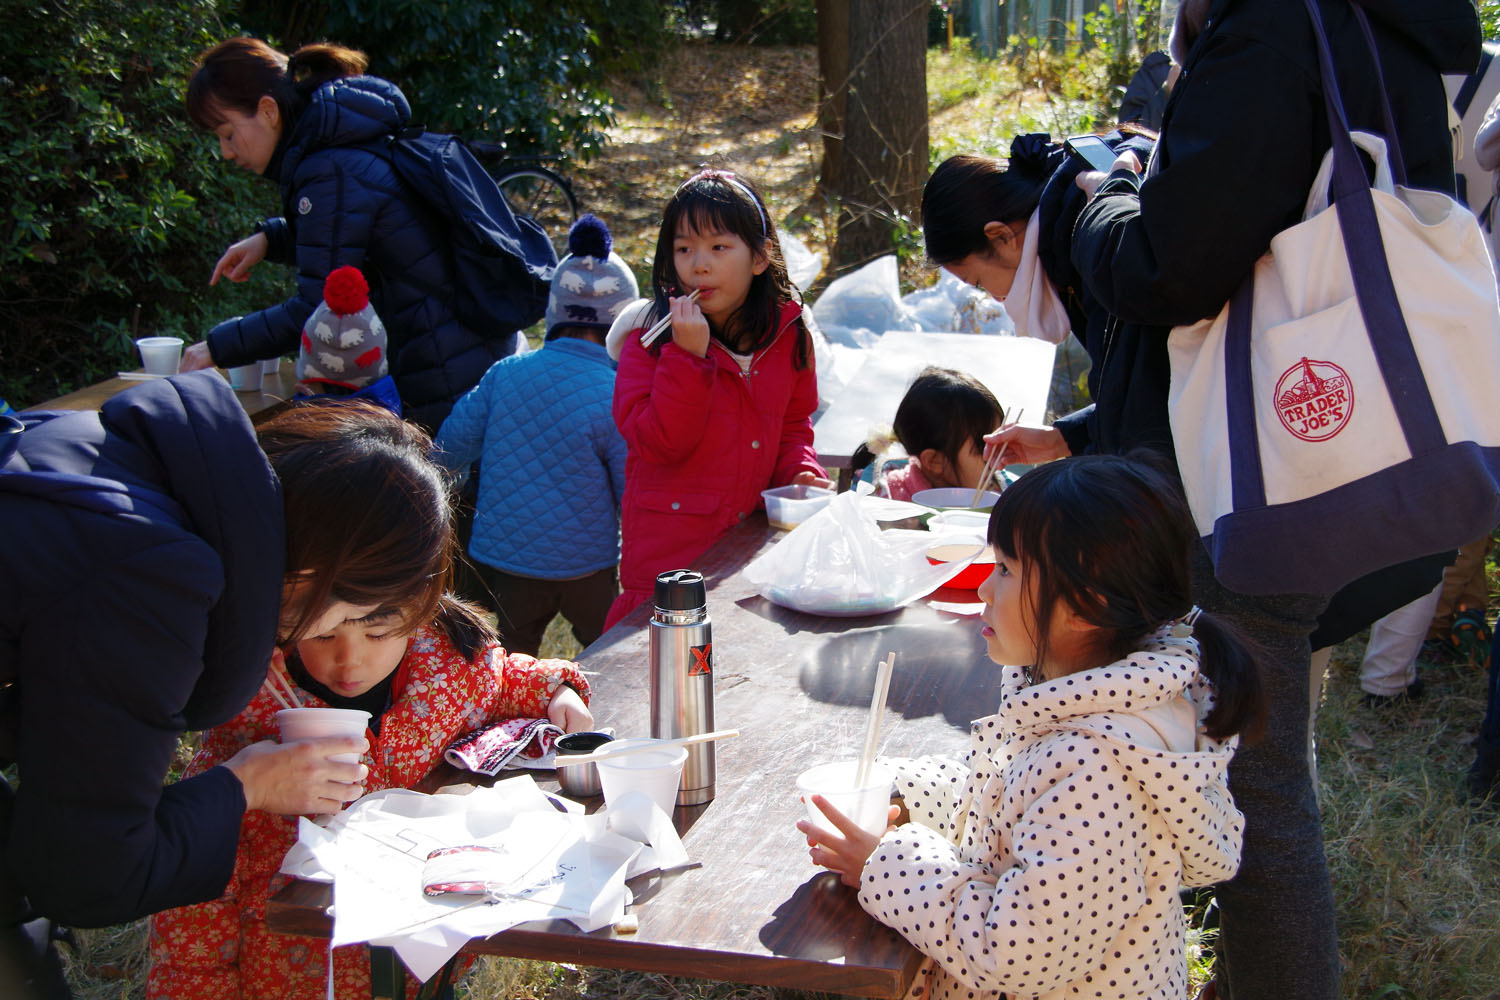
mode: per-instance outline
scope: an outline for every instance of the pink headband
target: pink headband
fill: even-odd
[[[678,188],[678,193],[691,184],[700,180],[718,180],[730,185],[745,195],[756,207],[762,223],[762,237],[769,237],[769,223],[765,212],[752,190],[731,171],[709,168],[705,168],[687,179]]]

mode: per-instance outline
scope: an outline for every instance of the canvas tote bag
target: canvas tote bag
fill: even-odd
[[[1361,133],[1358,139],[1379,167],[1372,186],[1360,161],[1337,87],[1325,32],[1314,0],[1304,0],[1314,24],[1333,145],[1311,190],[1305,221],[1279,234],[1218,317],[1171,331],[1169,417],[1187,499],[1222,584],[1244,593],[1328,592],[1381,567],[1464,544],[1492,529],[1500,519],[1500,305],[1490,255],[1474,214],[1446,194],[1408,188],[1388,101],[1385,108],[1386,139]],[[1362,10],[1354,7],[1374,56],[1374,40]],[[1375,83],[1385,93],[1377,55]]]

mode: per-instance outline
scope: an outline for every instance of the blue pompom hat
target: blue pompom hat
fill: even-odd
[[[592,214],[586,214],[573,223],[569,233],[568,253],[554,270],[545,318],[546,336],[550,339],[558,328],[574,326],[607,331],[614,319],[626,305],[638,298],[638,287],[634,275],[622,259],[612,252],[612,238],[605,223]]]

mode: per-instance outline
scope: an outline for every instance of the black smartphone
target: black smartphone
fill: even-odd
[[[1116,152],[1100,137],[1093,135],[1085,135],[1068,138],[1064,144],[1069,153],[1083,160],[1091,169],[1109,173],[1117,156]]]

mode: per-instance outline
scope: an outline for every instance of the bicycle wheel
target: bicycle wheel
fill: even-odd
[[[530,217],[541,226],[553,243],[560,258],[566,253],[569,227],[577,217],[577,202],[567,181],[547,168],[529,166],[509,169],[496,180],[514,214]]]

